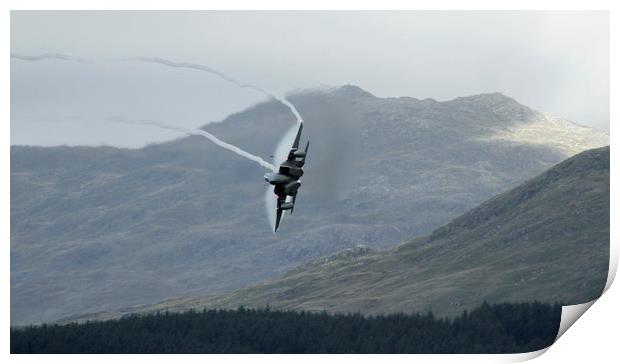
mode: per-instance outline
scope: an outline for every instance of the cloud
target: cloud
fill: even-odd
[[[13,11],[11,15],[11,51],[29,54],[62,52],[87,57],[125,57],[137,54],[210,65],[281,95],[293,90],[326,85],[356,84],[381,97],[408,96],[441,100],[484,92],[502,92],[533,108],[602,129],[609,129],[609,22],[607,12],[235,12],[115,12]],[[11,62],[12,126],[40,116],[91,116],[101,118],[117,114],[138,119],[172,120],[188,128],[221,118],[263,99],[250,90],[239,90],[213,78],[182,69],[165,71],[155,65],[63,65],[58,62],[43,66]],[[67,140],[78,144],[81,137],[62,127],[54,133],[35,138],[22,131],[36,126],[21,125],[12,129],[12,144],[58,144]],[[170,137],[162,134],[137,133],[118,142],[118,129],[104,129],[84,141],[136,146]]]

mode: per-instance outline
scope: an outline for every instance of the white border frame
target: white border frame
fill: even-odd
[[[353,2],[333,0],[298,1],[264,0],[259,2],[246,0],[216,1],[177,0],[172,2],[158,0],[144,1],[95,0],[86,2],[64,0],[54,1],[52,9],[49,1],[7,1],[7,10],[3,13],[2,40],[6,54],[2,59],[4,80],[0,108],[4,112],[3,131],[2,135],[6,142],[0,156],[5,174],[2,180],[2,215],[1,226],[4,237],[9,236],[10,222],[10,109],[10,70],[8,53],[10,53],[10,10],[61,10],[65,9],[96,10],[181,10],[190,9],[197,10],[254,9],[267,10],[283,9],[300,10],[393,10],[610,10],[610,69],[611,75],[610,100],[616,100],[618,77],[614,65],[618,64],[617,33],[618,7],[617,2],[596,0],[580,1],[523,0],[519,1],[469,1],[465,4],[458,1],[408,1],[386,0],[373,2],[362,0]],[[618,289],[611,288],[596,303],[596,308],[585,313],[586,319],[580,320],[540,360],[553,363],[564,363],[568,360],[614,359],[617,354],[615,340],[619,322],[616,309],[620,304]],[[431,363],[442,362],[469,362],[474,363],[523,361],[539,356],[547,350],[532,353],[509,355],[417,355],[413,358],[408,355],[390,355],[386,357],[379,355],[352,355],[322,356],[321,360],[362,363],[379,360],[387,360],[399,362],[409,362],[413,359]],[[10,244],[5,243],[2,257],[4,269],[2,273],[5,286],[3,290],[2,308],[4,328],[0,344],[6,356],[9,352],[10,298]],[[80,362],[86,360],[96,363],[106,363],[111,359],[103,355],[92,355],[86,358],[81,355],[12,355],[8,358],[15,362],[45,361],[50,362]],[[317,357],[306,355],[253,355],[250,360],[260,363],[287,363],[292,360],[302,363],[314,363]],[[161,362],[172,360],[182,360],[190,362],[203,362],[206,358],[200,355],[167,356],[157,355],[133,355],[129,357],[114,357],[123,360]],[[612,283],[618,264],[618,230],[612,223],[611,228],[611,262],[607,290]],[[619,201],[617,190],[611,189],[611,221],[617,221]],[[245,361],[251,358],[244,355],[209,356],[210,361]],[[611,147],[611,181],[617,181],[618,161],[616,149]],[[614,141],[617,131],[616,122],[610,122],[611,145]],[[611,101],[610,120],[615,121],[618,107]]]

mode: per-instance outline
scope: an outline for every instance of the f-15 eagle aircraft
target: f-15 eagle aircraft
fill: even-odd
[[[280,164],[279,171],[265,174],[265,181],[274,186],[274,192],[277,197],[277,206],[275,227],[274,232],[278,229],[282,215],[283,210],[290,210],[292,215],[298,190],[301,185],[300,179],[304,172],[302,167],[304,166],[309,145],[309,140],[307,141],[304,151],[298,150],[300,138],[303,126],[301,122],[295,139],[286,160]],[[288,202],[287,199],[290,196],[291,198]]]

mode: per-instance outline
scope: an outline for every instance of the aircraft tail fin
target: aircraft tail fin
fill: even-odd
[[[293,205],[290,210],[291,212],[292,215],[295,206],[296,196],[297,198],[297,193],[295,193],[292,197],[292,203]]]
[[[305,151],[304,162],[307,157],[307,154],[309,146],[309,139],[306,144]]]
[[[303,127],[303,123],[300,123],[299,126],[299,128],[292,146],[293,149],[297,149],[298,148],[301,135],[301,134]]]

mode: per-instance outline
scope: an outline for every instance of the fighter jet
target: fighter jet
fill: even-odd
[[[277,197],[277,206],[275,227],[274,232],[278,229],[282,215],[284,210],[290,210],[292,215],[298,190],[301,185],[300,179],[304,172],[302,167],[304,166],[309,145],[309,140],[307,141],[304,151],[298,150],[303,124],[301,122],[295,139],[286,160],[280,164],[278,172],[265,173],[264,180],[274,186],[274,192]],[[288,196],[292,197],[287,201]]]

